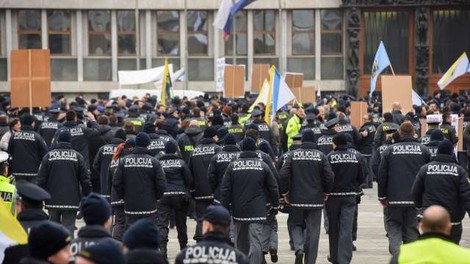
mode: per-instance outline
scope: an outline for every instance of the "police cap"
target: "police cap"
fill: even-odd
[[[40,203],[51,199],[51,197],[49,193],[37,185],[33,183],[29,182],[25,180],[21,180],[16,182],[16,186],[18,195],[23,199],[34,203]]]

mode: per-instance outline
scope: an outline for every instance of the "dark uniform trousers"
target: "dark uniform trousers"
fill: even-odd
[[[203,239],[202,228],[203,217],[205,212],[210,205],[211,205],[211,201],[205,200],[196,200],[195,203],[196,216],[196,220],[197,220],[195,233],[194,238],[197,242],[201,241]]]
[[[144,218],[156,224],[158,223],[157,219],[158,219],[157,213],[152,213],[154,214],[125,214],[126,224],[126,230],[134,223],[139,220]]]
[[[122,242],[122,237],[126,229],[126,217],[124,211],[124,206],[122,205],[120,206],[113,206],[114,221],[112,231],[112,237],[117,240]]]
[[[77,210],[73,210],[53,209],[48,209],[48,213],[51,221],[61,224],[68,230],[72,236],[72,238],[75,230],[75,225],[77,214]]]
[[[292,213],[293,220],[294,226],[292,230],[292,235],[294,246],[295,251],[301,250],[305,252],[305,259],[304,263],[315,263],[317,257],[319,242],[320,231],[321,227],[322,209],[301,209],[293,208]],[[304,233],[305,226],[307,231]]]
[[[399,250],[402,241],[405,243],[413,242],[415,240],[419,237],[419,233],[417,227],[417,209],[413,206],[409,206],[391,207],[389,206],[386,213],[388,230],[389,246],[389,250],[391,254],[396,254]]]
[[[462,224],[461,222],[459,223],[452,223],[452,227],[450,236],[453,242],[456,242],[454,243],[459,244],[460,241],[462,236]]]
[[[184,249],[186,246],[188,241],[186,219],[188,207],[188,202],[184,198],[184,196],[167,196],[160,199],[157,204],[157,211],[159,223],[160,239],[160,244],[162,248],[166,248],[168,242],[168,238],[170,219],[173,211],[174,211],[175,223],[178,235],[178,239],[180,247],[180,249]]]
[[[262,247],[263,227],[263,223],[249,222],[240,222],[234,221],[234,228],[235,244],[236,248],[243,252],[248,256],[250,263],[262,263],[263,257]]]
[[[267,253],[270,250],[278,250],[278,223],[275,215],[268,215],[266,220],[263,224],[263,231],[262,248],[263,252]]]
[[[334,263],[350,263],[352,258],[353,232],[353,224],[356,207],[356,197],[334,197],[330,196],[326,203],[326,208],[329,220],[329,248],[330,256]]]

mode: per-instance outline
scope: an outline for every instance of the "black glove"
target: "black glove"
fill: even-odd
[[[273,216],[277,215],[278,213],[278,208],[273,207],[270,207],[269,211],[268,209],[268,215]]]

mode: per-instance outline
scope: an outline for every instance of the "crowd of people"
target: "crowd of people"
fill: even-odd
[[[466,258],[470,253],[458,247],[462,234],[462,220],[470,208],[470,186],[468,179],[470,148],[470,101],[469,94],[457,95],[438,90],[423,103],[403,112],[399,101],[392,104],[392,111],[383,113],[380,97],[375,94],[370,98],[360,99],[368,103],[369,111],[362,118],[362,127],[351,125],[351,101],[356,100],[353,96],[327,96],[309,104],[290,104],[283,107],[271,117],[265,116],[266,106],[262,103],[251,105],[255,98],[229,99],[206,95],[196,98],[173,98],[164,104],[148,94],[142,98],[85,99],[80,96],[69,102],[62,96],[56,97],[47,109],[21,109],[8,106],[8,97],[0,97],[0,192],[5,205],[11,210],[28,234],[28,245],[14,245],[6,250],[4,263],[128,263],[168,263],[169,230],[174,226],[181,251],[174,263],[257,263],[278,262],[278,211],[288,215],[289,244],[295,264],[316,262],[323,216],[323,226],[329,237],[328,261],[332,263],[350,263],[356,249],[358,208],[364,188],[372,188],[375,181],[378,186],[378,199],[383,208],[384,224],[393,264],[427,258],[421,251],[428,250],[437,258],[445,259],[443,250],[428,241],[436,239],[452,259]],[[460,116],[464,123],[463,139],[467,155],[457,155],[455,148],[458,140],[456,128],[451,125],[454,114]],[[187,226],[187,218],[196,220],[195,242],[190,241]],[[76,232],[76,220],[82,218],[86,224]],[[426,119],[427,129],[423,127],[420,119]]]

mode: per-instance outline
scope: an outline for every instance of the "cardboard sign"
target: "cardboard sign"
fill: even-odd
[[[315,96],[315,87],[311,86],[309,87],[300,87],[290,88],[293,93],[298,101],[298,102],[303,104],[308,103],[312,103],[316,101]]]
[[[225,57],[217,59],[217,63],[216,82],[216,92],[223,92],[224,90],[224,77],[225,61]]]
[[[296,88],[303,87],[303,77],[304,77],[303,73],[288,73],[290,72],[286,73],[285,78],[286,83],[292,90],[292,88]]]
[[[46,107],[50,105],[51,101],[51,79],[50,56],[50,50],[30,49],[28,50],[11,50],[11,73],[10,77],[11,81],[11,105],[17,107]]]
[[[229,98],[235,98],[244,96],[245,76],[245,65],[226,65],[224,71],[224,97]]]
[[[351,104],[351,109],[350,120],[351,124],[357,128],[358,130],[364,123],[363,119],[362,117],[369,112],[367,111],[368,107],[368,106],[366,102],[352,101]]]
[[[413,111],[412,104],[412,80],[411,76],[407,75],[396,76],[386,75],[381,75],[382,89],[382,102],[383,113],[392,111],[392,107],[394,102],[399,102],[401,105],[401,113],[405,114],[410,111]]]
[[[462,151],[464,150],[463,145],[463,140],[464,142],[463,136],[464,132],[463,123],[463,117],[461,117],[457,119],[458,124],[456,129],[457,137],[458,135],[457,149],[458,151]]]
[[[251,82],[251,92],[255,93],[259,93],[263,84],[265,79],[269,79],[269,64],[254,64],[253,67]]]

